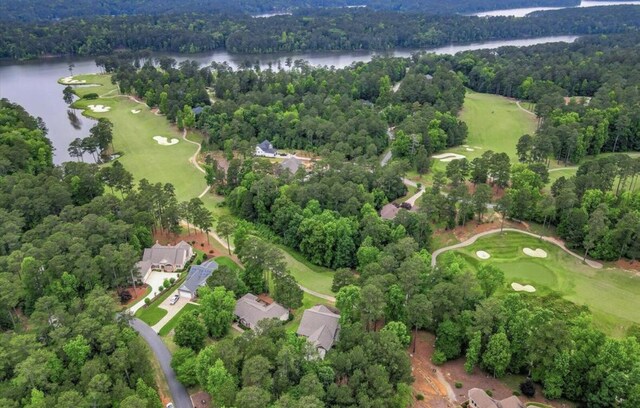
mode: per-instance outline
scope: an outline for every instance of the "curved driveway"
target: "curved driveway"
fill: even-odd
[[[176,375],[170,364],[172,356],[158,334],[150,327],[145,323],[137,318],[133,318],[130,323],[134,330],[136,330],[148,344],[152,350],[160,364],[166,378],[172,398],[173,403],[176,408],[192,408],[191,399],[185,387],[177,380]]]
[[[501,232],[501,229],[495,229],[479,233],[460,243],[439,249],[432,253],[431,265],[432,267],[436,266],[437,257],[441,254],[448,251],[463,248],[471,245],[476,242],[478,238]],[[583,257],[567,249],[564,243],[555,238],[546,236],[541,236],[530,232],[512,228],[504,228],[503,231],[519,233],[531,236],[553,244],[557,246],[570,255],[582,261]],[[600,269],[604,266],[598,262],[590,260],[585,260],[587,265],[595,269]]]

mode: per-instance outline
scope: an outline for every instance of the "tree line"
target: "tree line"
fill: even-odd
[[[102,173],[95,164],[70,162],[58,167],[52,166],[50,143],[41,122],[31,117],[20,107],[2,100],[0,122],[7,171],[0,178],[0,224],[0,343],[0,405],[7,407],[107,407],[111,406],[161,408],[162,404],[155,388],[153,374],[146,362],[147,352],[143,342],[129,326],[125,316],[117,316],[113,291],[137,283],[135,264],[139,259],[143,248],[152,244],[151,228],[156,216],[145,207],[154,200],[142,193],[130,191],[121,199],[112,194],[105,194]],[[28,146],[39,146],[32,156]]]
[[[182,14],[105,16],[36,22],[0,21],[0,28],[4,34],[0,40],[0,58],[19,59],[32,59],[52,55],[73,55],[86,56],[107,55],[122,49],[137,51],[146,50],[165,52],[194,53],[222,49],[235,53],[260,53],[351,50],[388,50],[398,48],[431,48],[450,44],[558,35],[570,35],[608,34],[637,31],[638,6],[616,6],[603,8],[572,8],[548,12],[522,18],[506,17],[484,18],[454,14],[442,15],[361,9],[329,9],[307,10],[295,14],[264,18],[218,13],[194,13]]]

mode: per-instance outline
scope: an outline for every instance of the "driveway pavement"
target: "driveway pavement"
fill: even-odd
[[[159,305],[160,308],[167,310],[168,313],[155,325],[151,328],[157,332],[177,314],[184,306],[190,302],[190,300],[183,297],[179,297],[178,302],[173,305],[170,304],[171,300],[174,295],[179,295],[177,288],[172,294]]]
[[[153,298],[158,292],[159,287],[164,283],[164,279],[168,279],[173,278],[178,279],[178,273],[169,273],[156,271],[152,271],[147,278],[148,279],[144,282],[152,288],[151,292],[144,298]],[[144,299],[142,299],[131,307],[130,310],[132,314],[135,314],[137,310],[144,306]]]
[[[171,367],[171,354],[161,339],[152,328],[137,318],[133,318],[130,323],[132,327],[136,330],[149,345],[158,360],[166,378],[173,400],[175,408],[193,408],[187,389],[177,380],[175,372]]]

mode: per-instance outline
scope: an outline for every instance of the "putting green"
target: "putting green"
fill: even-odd
[[[197,146],[184,141],[180,132],[168,122],[164,116],[155,115],[144,105],[133,101],[126,97],[117,95],[117,87],[111,83],[109,75],[77,75],[74,79],[102,85],[98,87],[76,87],[75,91],[80,97],[89,93],[97,93],[103,97],[92,100],[79,100],[74,103],[74,107],[86,109],[83,114],[96,118],[106,117],[113,122],[114,138],[113,142],[116,152],[122,152],[123,156],[119,160],[133,175],[136,181],[145,178],[151,182],[170,183],[174,185],[179,200],[186,200],[199,196],[206,187],[203,175],[188,160],[197,151]],[[174,138],[180,142],[170,146],[161,145],[152,137],[162,135],[170,140]],[[103,105],[110,108],[109,112],[97,113],[87,109],[88,105]],[[140,110],[139,114],[132,114],[132,110]]]
[[[530,284],[536,288],[536,293],[523,295],[534,296],[558,291],[565,299],[580,305],[588,306],[594,317],[594,322],[599,328],[613,336],[622,336],[632,323],[640,324],[640,277],[634,273],[612,268],[594,269],[584,264],[579,260],[567,254],[555,245],[525,235],[507,232],[503,234],[496,234],[481,238],[472,245],[456,251],[474,271],[482,264],[493,264],[505,272],[505,292],[513,292],[509,286],[513,281],[523,285]],[[524,247],[544,249],[548,254],[548,258],[532,258],[522,253]],[[491,259],[487,261],[479,261],[474,255],[479,249],[491,253]]]

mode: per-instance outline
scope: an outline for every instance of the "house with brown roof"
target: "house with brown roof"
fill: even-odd
[[[239,323],[251,329],[254,329],[260,320],[276,318],[282,321],[287,321],[289,317],[289,311],[278,303],[272,302],[265,298],[261,298],[250,293],[246,294],[237,301],[235,306],[234,313]]]
[[[157,242],[150,248],[145,249],[143,255],[142,260],[137,263],[137,267],[145,280],[149,272],[153,270],[157,270],[167,272],[174,272],[183,269],[187,263],[194,255],[193,248],[186,241],[182,241],[175,246],[169,245],[161,245]]]
[[[340,328],[339,323],[340,315],[323,305],[317,305],[304,311],[297,334],[306,337],[308,341],[315,346],[321,358],[323,358],[337,340]]]
[[[380,210],[380,214],[381,218],[389,220],[393,220],[397,215],[399,211],[399,207],[393,203],[388,203]]]
[[[496,400],[489,396],[484,390],[476,388],[471,388],[468,393],[469,398],[468,403],[468,408],[525,408],[525,406],[515,395],[502,400]]]

